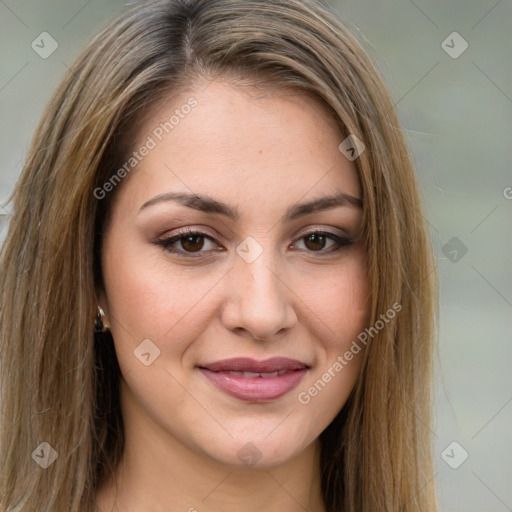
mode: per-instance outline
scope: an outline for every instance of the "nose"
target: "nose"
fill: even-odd
[[[248,263],[241,258],[237,257],[233,268],[225,281],[225,302],[222,312],[222,320],[225,327],[246,337],[262,341],[268,341],[279,338],[295,325],[297,317],[294,307],[294,293],[279,275],[274,261],[270,256],[271,250],[265,250],[253,263]]]

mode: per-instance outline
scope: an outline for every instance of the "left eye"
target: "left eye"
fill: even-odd
[[[330,240],[333,242],[330,247],[335,246],[339,246],[338,249],[345,245],[349,245],[351,242],[346,238],[341,237],[332,233],[323,232],[315,231],[302,236],[299,240],[305,240],[304,244],[306,248],[314,252],[332,252],[330,251],[324,251],[327,241]]]
[[[181,256],[186,256],[197,257],[194,255],[206,252],[202,250],[205,246],[205,242],[209,242],[216,245],[214,239],[205,233],[199,232],[191,231],[168,238],[164,238],[157,241],[156,244],[162,247],[169,252]],[[301,241],[304,240],[304,247],[310,252],[317,252],[324,253],[339,250],[344,246],[349,245],[353,242],[347,238],[336,235],[333,233],[319,231],[316,231],[305,234],[297,240]],[[328,240],[331,240],[331,245],[326,248],[330,249],[334,246],[338,247],[333,250],[325,250]],[[178,242],[181,246],[181,250],[175,247]]]

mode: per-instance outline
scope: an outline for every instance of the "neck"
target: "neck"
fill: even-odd
[[[318,458],[316,446],[311,446],[295,459],[280,466],[266,469],[233,468],[216,464],[211,461],[199,461],[197,455],[181,461],[174,456],[163,461],[162,454],[146,453],[145,458],[140,459],[133,454],[125,453],[116,477],[117,485],[111,480],[104,483],[98,494],[98,505],[101,512],[142,512],[146,511],[161,512],[172,510],[194,512],[226,512],[237,511],[255,512],[263,510],[267,512],[302,512],[307,511],[324,512],[323,499],[321,493],[319,472],[313,462]]]
[[[189,512],[231,512],[243,510],[247,512],[283,512],[325,511],[321,489],[320,468],[320,444],[318,439],[294,458],[276,466],[266,468],[229,466],[189,448],[154,423],[150,427],[140,415],[129,414],[125,425],[125,449],[114,479],[110,478],[103,483],[97,495],[97,504],[100,512],[166,512],[170,510]]]

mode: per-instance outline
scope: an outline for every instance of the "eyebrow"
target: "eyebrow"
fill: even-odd
[[[240,220],[240,213],[238,209],[227,204],[216,200],[206,195],[172,192],[158,195],[142,205],[138,213],[151,206],[164,202],[176,202],[184,206],[207,213],[222,215],[234,221]],[[307,202],[294,205],[287,210],[280,220],[280,222],[289,222],[298,218],[306,215],[341,206],[356,208],[362,208],[363,204],[362,200],[346,193],[337,193],[337,194],[320,198]]]

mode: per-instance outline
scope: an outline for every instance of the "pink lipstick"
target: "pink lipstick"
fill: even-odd
[[[282,357],[276,357],[262,361],[258,361],[248,358],[233,358],[206,364],[198,366],[202,373],[217,387],[229,395],[242,400],[254,402],[264,402],[274,400],[284,395],[295,388],[310,367],[306,364],[300,361]]]

